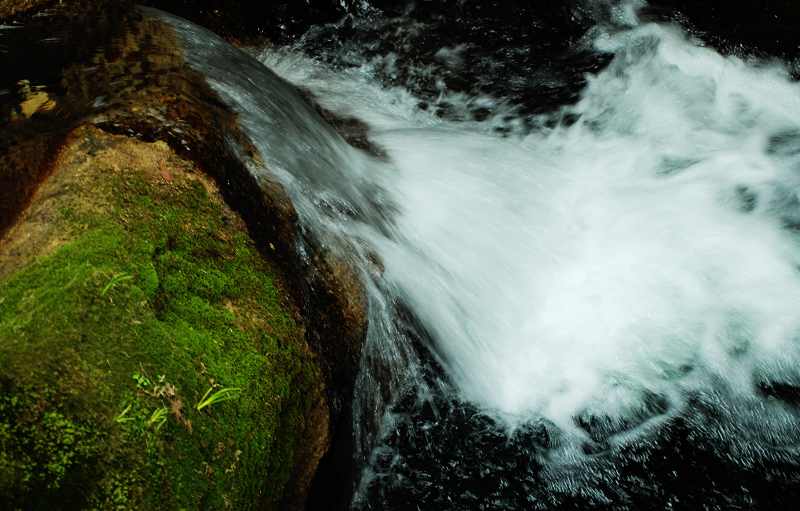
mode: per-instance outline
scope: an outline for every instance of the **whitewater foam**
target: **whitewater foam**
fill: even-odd
[[[449,122],[419,109],[415,97],[400,88],[383,88],[372,78],[370,66],[336,72],[288,50],[265,52],[260,58],[280,74],[312,90],[327,108],[368,121],[372,140],[386,150],[392,163],[375,171],[389,201],[398,206],[389,237],[365,227],[359,234],[380,257],[385,268],[383,289],[406,302],[433,336],[432,349],[463,396],[511,424],[542,416],[566,430],[575,429],[575,418],[589,412],[621,418],[642,411],[644,400],[657,396],[678,412],[692,393],[724,384],[736,395],[758,396],[758,383],[783,368],[797,367],[800,326],[800,253],[791,227],[800,213],[797,194],[800,165],[800,91],[780,66],[756,65],[700,47],[673,27],[645,25],[597,38],[597,49],[615,54],[612,65],[591,79],[578,104],[568,109],[575,123],[537,131],[523,138],[491,136],[497,120]]]

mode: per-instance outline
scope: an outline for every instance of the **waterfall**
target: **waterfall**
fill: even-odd
[[[358,269],[368,295],[370,324],[359,388],[357,427],[370,412],[382,414],[384,440],[430,396],[441,395],[465,404],[507,439],[535,424],[548,431],[548,445],[520,451],[534,460],[546,491],[607,504],[620,469],[599,466],[596,455],[631,456],[630,446],[656,436],[678,417],[689,417],[686,427],[720,450],[737,470],[749,470],[790,458],[800,441],[799,412],[783,392],[800,386],[800,196],[800,89],[781,64],[748,61],[703,47],[677,27],[639,22],[630,8],[613,25],[591,31],[592,51],[611,55],[610,65],[589,78],[576,103],[499,133],[518,109],[501,98],[441,92],[452,112],[490,106],[492,116],[468,120],[438,115],[410,90],[379,81],[377,66],[405,65],[389,54],[336,67],[307,56],[300,47],[270,48],[259,54],[260,63],[237,50],[223,49],[213,36],[173,20],[186,42],[189,60],[240,115],[242,125],[264,157],[264,165],[253,164],[253,173],[268,173],[286,188],[298,211],[303,228]],[[370,138],[388,157],[379,159],[348,146],[282,79],[307,89],[330,111],[366,121]],[[374,366],[389,368],[394,396],[412,395],[414,404],[399,411],[380,401]],[[404,447],[388,441],[381,448],[402,459]],[[388,468],[368,467],[368,483]],[[463,461],[484,467],[483,452]],[[448,47],[443,59],[458,52]]]

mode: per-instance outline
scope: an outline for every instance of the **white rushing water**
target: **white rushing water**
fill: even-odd
[[[197,40],[191,58],[208,73],[210,83],[241,112],[243,125],[263,154],[268,168],[290,192],[305,228],[334,246],[344,246],[354,264],[361,264],[370,298],[370,337],[367,351],[395,366],[397,379],[415,379],[405,338],[393,332],[390,303],[400,298],[432,335],[432,348],[460,395],[511,426],[540,417],[580,436],[573,418],[589,412],[622,420],[642,413],[648,398],[657,395],[678,413],[691,393],[723,386],[730,395],[759,400],[756,385],[762,378],[800,384],[800,248],[790,226],[800,224],[800,89],[780,66],[748,63],[699,46],[673,27],[634,24],[630,29],[597,35],[596,46],[616,56],[609,67],[590,79],[579,103],[569,110],[578,121],[503,139],[492,130],[511,109],[490,98],[446,97],[449,103],[494,105],[501,114],[482,122],[449,122],[421,109],[408,91],[380,86],[368,61],[358,69],[334,70],[290,49],[267,49],[259,59],[282,77],[309,90],[331,111],[367,122],[371,140],[387,153],[388,162],[369,157],[346,145],[276,83],[240,62],[238,78],[201,51],[209,36],[183,35]],[[379,276],[365,266],[375,254],[384,268]]]
[[[800,360],[800,254],[795,237],[784,225],[800,221],[800,90],[781,67],[750,64],[696,45],[676,29],[652,24],[597,38],[597,46],[616,55],[611,66],[592,79],[573,111],[580,119],[574,124],[504,139],[490,135],[493,122],[449,123],[416,108],[417,101],[403,90],[381,88],[371,77],[369,64],[348,72],[334,72],[292,52],[264,52],[262,61],[289,80],[312,90],[329,109],[367,121],[373,141],[386,150],[392,163],[374,168],[375,179],[397,211],[389,238],[366,228],[361,234],[384,262],[387,286],[406,302],[433,335],[435,352],[465,398],[512,423],[542,416],[566,429],[574,428],[573,418],[588,411],[622,418],[642,408],[644,396],[662,396],[678,411],[689,393],[723,383],[736,395],[753,396],[758,374],[796,382]]]

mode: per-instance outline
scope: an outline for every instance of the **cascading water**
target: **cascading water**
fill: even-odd
[[[628,7],[614,25],[593,31],[594,50],[614,56],[607,68],[590,77],[576,104],[516,125],[526,128],[502,137],[518,109],[501,98],[443,93],[437,100],[467,111],[481,106],[494,113],[477,121],[442,118],[405,88],[383,86],[375,74],[392,56],[362,60],[351,52],[345,58],[359,65],[343,68],[317,62],[299,47],[265,49],[259,59],[284,78],[311,91],[328,110],[367,122],[371,141],[386,153],[386,160],[369,156],[345,144],[290,87],[241,52],[223,52],[211,36],[174,20],[186,41],[191,62],[241,115],[242,124],[266,160],[252,171],[282,182],[297,207],[303,227],[359,269],[369,296],[369,333],[360,380],[356,427],[376,413],[382,415],[379,436],[359,443],[374,446],[355,504],[369,508],[453,509],[685,508],[775,505],[797,496],[800,468],[800,318],[800,88],[781,65],[747,62],[700,46],[675,27],[640,23]],[[380,383],[369,371],[375,365],[391,369],[394,401],[378,405]],[[441,57],[456,67],[458,51],[450,48]]]

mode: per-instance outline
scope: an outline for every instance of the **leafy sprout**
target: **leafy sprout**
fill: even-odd
[[[135,418],[133,417],[127,416],[128,413],[132,407],[132,404],[129,404],[122,412],[115,417],[115,421],[118,423],[122,423],[129,422],[135,420]]]
[[[211,386],[206,392],[199,402],[197,403],[196,408],[199,411],[211,405],[235,399],[238,397],[238,393],[242,390],[239,388],[222,388],[212,393],[215,387]]]
[[[116,286],[125,281],[132,280],[134,276],[124,273],[119,273],[121,274],[114,275],[105,287],[101,290],[101,296],[105,296],[108,292],[115,288]]]
[[[155,409],[151,416],[147,421],[147,427],[151,427],[155,425],[155,431],[159,431],[162,426],[166,423],[168,414],[168,409],[165,407]]]
[[[152,382],[147,376],[138,372],[132,374],[133,379],[137,384],[137,388],[141,389],[145,389],[151,386]]]

